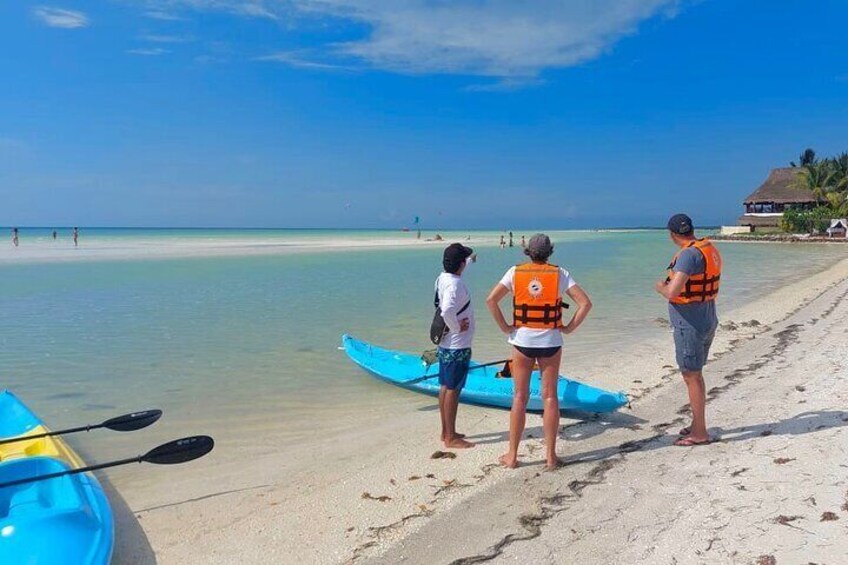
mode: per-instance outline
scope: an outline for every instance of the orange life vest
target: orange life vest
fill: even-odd
[[[668,268],[668,280],[670,281],[674,274],[673,269],[682,250],[694,247],[702,254],[705,260],[705,272],[689,276],[685,286],[680,295],[669,302],[677,304],[684,304],[711,301],[716,299],[719,291],[722,263],[721,257],[716,247],[708,239],[701,239],[692,242],[675,254]]]
[[[543,264],[536,264],[532,262],[516,266],[513,284],[513,310],[514,326],[541,329],[554,329],[562,326],[562,301],[559,292],[560,269],[557,265]]]

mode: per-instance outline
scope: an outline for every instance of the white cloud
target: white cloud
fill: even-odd
[[[126,51],[127,53],[136,55],[147,56],[157,56],[165,54],[170,53],[170,51],[162,48],[137,48]]]
[[[170,13],[166,11],[158,10],[151,10],[144,13],[149,18],[164,21],[184,21],[185,18],[175,14]]]
[[[399,0],[389,3],[378,0],[323,0],[318,2],[303,2],[304,7],[323,9],[336,16],[354,19],[370,25],[371,31],[365,38],[336,45],[335,49],[342,54],[358,58],[377,68],[409,73],[451,73],[498,77],[535,77],[542,69],[573,66],[600,56],[621,38],[636,31],[638,24],[677,4],[676,0],[537,0],[531,3],[514,0],[461,0],[435,3],[425,0]]]
[[[179,20],[183,17],[174,12],[181,9],[205,12],[221,12],[244,16],[277,20],[284,9],[292,0],[158,0],[143,0],[150,9],[146,13],[149,17],[166,20]]]
[[[189,36],[167,35],[161,35],[149,34],[140,36],[139,39],[154,43],[189,43],[194,41],[194,38]]]
[[[681,4],[691,0],[434,0],[148,0],[162,7],[219,11],[243,15],[275,18],[291,28],[312,19],[324,23],[352,23],[365,28],[361,38],[323,45],[322,65],[357,63],[372,68],[408,74],[441,73],[493,77],[505,80],[493,86],[483,85],[481,89],[510,88],[515,85],[533,83],[542,70],[577,65],[601,56],[624,37],[636,33],[640,24],[659,15],[673,16]]]
[[[254,58],[258,61],[266,61],[282,63],[295,68],[319,70],[350,70],[346,67],[341,65],[326,63],[311,60],[303,56],[302,52],[298,51],[281,51],[267,55]]]
[[[40,6],[33,9],[33,14],[46,25],[52,27],[70,29],[86,27],[91,23],[88,18],[83,12],[43,6]]]

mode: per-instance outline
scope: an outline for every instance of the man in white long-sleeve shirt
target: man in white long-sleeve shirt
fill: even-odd
[[[475,324],[470,292],[461,277],[469,261],[477,260],[473,250],[458,243],[454,243],[445,249],[443,257],[444,272],[440,274],[435,283],[439,304],[439,308],[448,330],[442,338],[438,348],[440,389],[439,400],[442,428],[442,440],[445,446],[451,448],[469,448],[475,446],[456,431],[456,418],[460,393],[465,384],[471,357],[471,347],[475,328]]]

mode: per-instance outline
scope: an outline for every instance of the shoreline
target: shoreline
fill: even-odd
[[[789,244],[793,243],[814,244],[844,244],[848,243],[848,238],[803,235],[793,234],[775,234],[753,235],[725,235],[717,234],[708,237],[713,241],[732,242],[767,243],[782,243]]]
[[[135,510],[159,561],[189,563],[227,562],[233,559],[267,559],[275,557],[306,562],[345,562],[376,558],[404,547],[402,541],[413,533],[445,524],[450,528],[457,507],[488,496],[502,485],[537,479],[535,464],[511,473],[493,463],[504,448],[508,413],[467,406],[460,411],[460,426],[480,445],[449,460],[431,460],[430,455],[441,447],[432,436],[436,428],[432,400],[409,398],[408,403],[418,408],[365,434],[354,429],[337,441],[337,447],[326,453],[323,448],[312,456],[332,467],[319,476],[304,470],[280,475],[273,470],[292,453],[267,453],[253,463],[263,480],[247,490],[237,470],[229,469],[233,491],[210,493],[191,488],[184,503]],[[613,442],[607,437],[650,428],[656,421],[641,414],[658,397],[672,395],[679,405],[686,395],[679,387],[664,386],[675,379],[671,337],[639,344],[624,360],[603,369],[617,370],[633,378],[633,410],[620,412],[596,421],[583,422],[562,418],[568,442],[562,442],[561,453]],[[731,312],[719,314],[723,323],[707,373],[709,382],[713,363],[748,364],[746,349],[790,317],[848,277],[848,259],[808,279],[787,286]],[[533,438],[523,444],[524,457],[538,458],[542,450],[541,440]],[[538,438],[539,416],[528,416],[528,432]],[[554,474],[561,483],[573,480],[570,468]],[[204,556],[195,555],[198,542],[208,549]],[[434,548],[438,538],[423,536]],[[126,544],[121,550],[126,556],[133,555]],[[540,494],[535,491],[527,495],[536,500]]]
[[[568,439],[567,466],[558,473],[537,473],[531,468],[466,499],[461,505],[424,525],[416,533],[362,562],[375,563],[426,563],[425,552],[437,543],[441,562],[476,563],[488,561],[550,563],[568,561],[574,563],[638,562],[675,563],[754,563],[839,562],[844,556],[844,520],[848,518],[848,499],[843,478],[848,412],[842,409],[848,396],[848,366],[841,348],[848,325],[848,277],[816,288],[817,293],[798,304],[784,318],[720,355],[707,366],[708,422],[715,442],[707,447],[678,448],[671,445],[678,428],[689,421],[684,386],[659,386],[647,397],[633,405],[644,421],[632,426],[611,423],[602,438],[599,422],[587,422],[562,430]]]

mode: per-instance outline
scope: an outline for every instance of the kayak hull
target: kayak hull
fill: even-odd
[[[438,374],[438,362],[427,367],[420,357],[412,354],[383,349],[345,334],[341,339],[345,352],[359,366],[374,376],[386,382],[417,392],[437,396],[439,391]],[[559,409],[601,413],[614,411],[627,404],[627,396],[621,392],[612,392],[578,382],[561,376],[558,385]],[[500,367],[492,366],[470,371],[460,397],[460,402],[510,409],[512,404],[513,390],[513,380],[496,377]],[[541,395],[541,377],[538,370],[532,372],[530,386],[530,395],[527,408],[532,411],[541,411],[543,407]],[[471,368],[478,364],[472,360]],[[418,380],[424,376],[430,376],[423,380]]]
[[[45,565],[71,564],[100,565],[109,563],[114,543],[114,529],[112,512],[107,498],[98,480],[91,473],[82,473],[9,487],[0,488],[0,562]],[[0,483],[82,467],[82,459],[59,438],[24,439],[28,436],[49,431],[37,416],[10,392],[3,390],[0,394],[0,438],[21,437],[22,441],[0,446]]]

